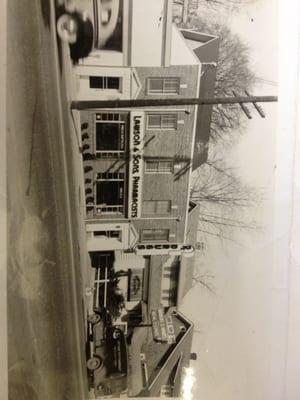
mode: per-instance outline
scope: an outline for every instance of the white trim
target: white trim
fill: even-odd
[[[189,177],[187,194],[186,211],[185,221],[184,236],[183,241],[185,242],[186,240],[188,225],[189,206],[190,196],[191,183],[192,179],[193,158],[193,157],[195,145],[196,129],[198,113],[198,105],[195,105],[194,113],[195,111],[194,120],[193,133],[192,137],[191,158],[191,164],[189,168]],[[195,93],[199,93],[201,77],[201,64],[199,64],[198,74],[197,85],[197,92]]]
[[[130,89],[131,93],[131,97],[135,99],[138,97],[142,89],[142,84],[139,78],[138,74],[136,70],[136,68],[132,68],[131,73],[131,87]],[[132,80],[134,79],[136,80],[138,89],[134,96],[133,97],[132,88]]]

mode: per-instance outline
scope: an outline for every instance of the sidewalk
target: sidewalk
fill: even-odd
[[[129,382],[129,389],[128,393],[130,397],[134,397],[138,395],[142,391],[143,387],[143,374],[141,364],[141,359],[140,355],[141,353],[141,349],[147,338],[148,332],[148,328],[142,327],[138,328],[137,326],[134,331],[129,349],[130,369],[128,378]]]
[[[65,85],[67,104],[69,110],[68,117],[68,124],[70,131],[70,145],[72,148],[73,157],[72,162],[75,179],[74,185],[77,189],[77,204],[78,210],[77,214],[79,231],[78,242],[81,263],[82,285],[85,312],[88,312],[90,296],[86,296],[86,289],[93,286],[94,278],[94,271],[90,266],[90,260],[87,249],[85,225],[85,197],[84,176],[82,155],[80,151],[82,143],[81,138],[80,115],[79,111],[71,111],[70,106],[71,102],[76,96],[78,88],[78,82],[75,75],[74,67],[70,58],[68,45],[62,42],[62,62],[63,66],[62,71],[62,80]]]

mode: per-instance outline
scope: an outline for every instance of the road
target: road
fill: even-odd
[[[63,85],[64,81],[63,60],[57,65],[57,52],[55,30],[53,22],[53,6],[46,0],[10,0],[8,4],[7,97],[7,130],[8,258],[8,347],[9,399],[36,400],[82,399],[87,397],[86,371],[85,367],[82,281],[82,272],[84,265],[82,242],[82,226],[80,180],[74,166],[78,157],[78,146],[69,125],[68,104]]]

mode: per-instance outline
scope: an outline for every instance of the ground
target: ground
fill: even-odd
[[[37,399],[83,399],[87,393],[84,341],[83,289],[85,285],[86,252],[84,248],[82,176],[80,170],[79,138],[73,128],[68,99],[65,94],[67,84],[63,53],[65,48],[57,49],[53,2],[33,0],[21,2],[13,0],[8,2],[7,103],[7,133],[8,257],[8,346],[9,400],[20,398],[32,400]]]

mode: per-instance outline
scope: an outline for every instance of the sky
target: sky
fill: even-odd
[[[195,379],[193,393],[194,399],[217,400],[283,400],[284,394],[288,307],[288,226],[285,215],[289,215],[290,203],[284,185],[278,186],[279,171],[283,170],[281,158],[283,152],[282,141],[278,134],[278,109],[275,103],[262,105],[267,117],[263,119],[253,110],[253,118],[248,124],[247,131],[236,146],[228,150],[226,157],[229,163],[238,168],[240,176],[249,184],[264,188],[266,200],[253,211],[253,215],[264,228],[261,232],[248,236],[241,234],[242,247],[231,243],[224,247],[215,242],[209,245],[205,254],[198,254],[197,262],[203,272],[212,276],[210,282],[214,290],[215,294],[198,285],[194,286],[185,297],[180,310],[196,324],[192,350],[197,352],[199,360],[190,362]],[[278,95],[278,65],[278,9],[276,0],[254,0],[238,14],[225,17],[234,32],[238,33],[250,48],[251,64],[257,76],[265,80],[271,81],[273,85],[257,85],[254,95]]]

